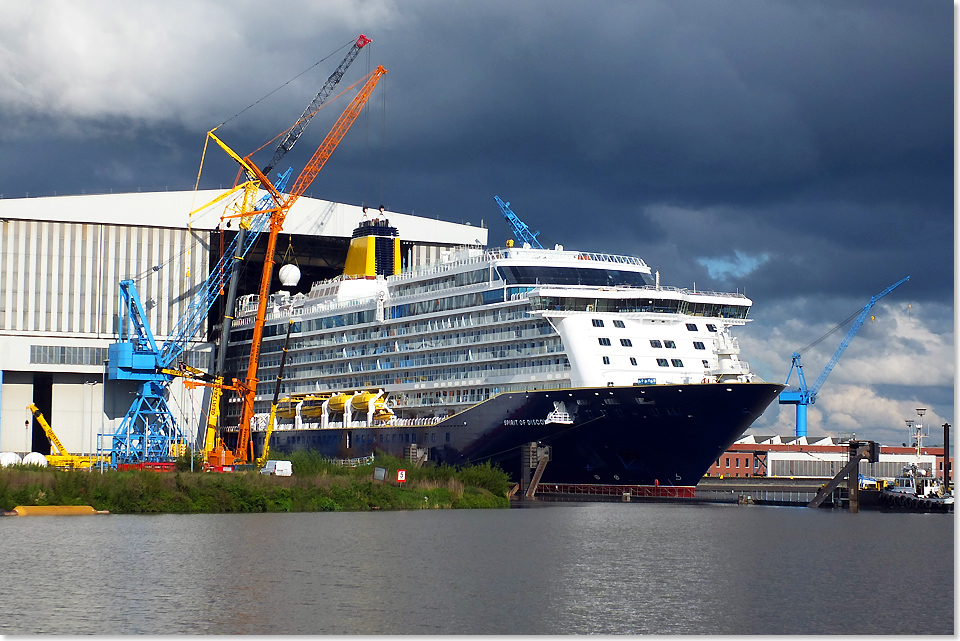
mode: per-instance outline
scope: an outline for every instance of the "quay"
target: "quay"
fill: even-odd
[[[520,492],[515,495],[516,501],[530,500],[548,502],[660,502],[683,503],[721,503],[747,505],[768,505],[806,507],[817,495],[823,486],[832,479],[826,478],[801,478],[751,477],[727,478],[705,477],[694,487],[607,485],[586,485],[547,483],[539,483],[533,497],[521,498]],[[821,505],[826,508],[847,507],[849,498],[847,488],[842,486],[835,489]],[[880,509],[879,491],[859,490],[860,509]]]

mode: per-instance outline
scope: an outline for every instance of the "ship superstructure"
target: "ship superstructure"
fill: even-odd
[[[444,256],[440,262],[411,272],[395,273],[393,238],[396,230],[377,220],[358,227],[363,244],[381,243],[381,251],[350,252],[344,276],[314,284],[309,294],[274,293],[268,301],[266,336],[277,336],[290,317],[296,318],[291,361],[284,379],[284,394],[301,394],[382,389],[405,418],[445,417],[500,392],[571,387],[629,386],[634,384],[745,382],[752,380],[748,364],[738,359],[739,347],[729,329],[746,323],[751,301],[740,293],[699,292],[660,286],[649,268],[640,258],[554,249],[516,247],[488,250],[467,247]],[[233,340],[242,339],[258,303],[256,294],[241,300]],[[261,368],[267,376],[278,357],[279,341],[264,344]],[[389,257],[389,270],[376,270],[377,255]],[[363,270],[352,257],[363,254]]]

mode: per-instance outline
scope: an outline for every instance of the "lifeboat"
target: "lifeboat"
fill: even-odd
[[[322,416],[323,412],[323,403],[330,399],[329,393],[324,395],[310,395],[302,399],[303,402],[300,408],[301,417],[314,418]]]
[[[338,393],[329,398],[328,406],[329,412],[341,413],[343,412],[347,402],[351,399],[352,395],[344,393]]]
[[[370,400],[374,399],[382,394],[382,392],[359,391],[352,397],[351,401],[352,409],[360,411],[367,411]]]

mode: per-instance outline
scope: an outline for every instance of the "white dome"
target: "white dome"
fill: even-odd
[[[301,275],[300,269],[295,264],[285,264],[280,268],[278,273],[281,284],[285,286],[296,286],[300,279]]]
[[[38,465],[42,467],[47,466],[47,461],[45,456],[37,452],[31,452],[22,458],[22,465]]]
[[[0,467],[4,467],[21,464],[21,457],[14,452],[0,452]]]

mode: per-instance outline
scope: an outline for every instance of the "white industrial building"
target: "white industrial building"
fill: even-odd
[[[105,376],[108,345],[119,338],[120,280],[134,279],[158,343],[169,336],[218,259],[225,201],[198,210],[223,192],[215,191],[185,191],[11,199],[0,199],[0,451],[48,453],[46,438],[26,407],[35,402],[71,454],[96,453],[98,434],[114,434],[137,392],[134,383],[110,380]],[[275,276],[287,249],[301,247],[300,262],[317,258],[330,269],[336,266],[336,258],[303,255],[303,247],[317,248],[315,241],[346,244],[359,221],[366,215],[362,207],[302,197],[289,210],[277,248]],[[443,251],[466,245],[487,245],[486,228],[376,210],[370,215],[387,216],[402,238],[404,270],[437,261]],[[199,410],[200,400],[177,384],[171,386],[171,407],[180,408],[186,418]],[[189,349],[190,364],[209,366],[212,345],[204,334]]]

